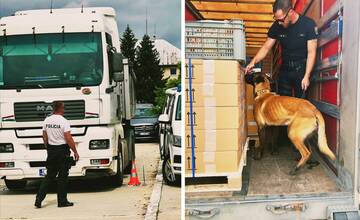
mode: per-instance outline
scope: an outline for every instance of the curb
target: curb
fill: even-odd
[[[156,178],[151,196],[144,219],[147,220],[156,220],[158,215],[160,201],[161,197],[163,182],[163,178],[161,170],[162,168],[162,160],[159,160],[159,164],[157,172]]]

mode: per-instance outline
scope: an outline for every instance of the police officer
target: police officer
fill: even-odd
[[[52,115],[46,118],[43,124],[43,140],[46,147],[48,156],[46,161],[47,173],[36,196],[35,205],[37,208],[41,208],[41,203],[44,199],[48,191],[49,184],[58,176],[57,195],[58,207],[64,207],[73,206],[73,204],[67,200],[67,190],[68,172],[71,166],[69,161],[70,155],[70,147],[73,152],[76,160],[79,160],[79,156],[75,146],[75,144],[70,132],[70,123],[63,117],[64,113],[64,102],[55,101],[53,106],[54,110]]]
[[[275,22],[273,23],[268,32],[268,37],[265,43],[246,67],[246,74],[254,67],[254,65],[266,57],[267,53],[272,49],[276,41],[279,41],[282,49],[282,63],[277,83],[278,89],[277,93],[281,95],[292,96],[292,89],[294,89],[295,97],[304,97],[306,91],[310,83],[310,75],[315,64],[317,43],[317,30],[315,22],[308,17],[299,15],[293,8],[290,0],[276,0],[273,5],[273,10]]]

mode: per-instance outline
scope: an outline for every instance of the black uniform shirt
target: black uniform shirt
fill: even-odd
[[[296,61],[308,58],[307,57],[307,41],[310,40],[316,39],[318,34],[315,22],[311,19],[305,16],[299,16],[299,17],[296,23],[291,25],[287,28],[282,27],[277,21],[273,23],[268,32],[268,37],[279,41],[282,47],[282,58],[284,62],[289,61]]]

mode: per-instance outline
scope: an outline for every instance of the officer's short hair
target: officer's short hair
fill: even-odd
[[[53,110],[54,112],[58,112],[60,109],[64,107],[64,102],[60,101],[54,101],[53,106]]]
[[[273,5],[273,13],[274,13],[279,10],[282,10],[283,12],[287,12],[291,7],[292,9],[292,5],[291,0],[276,0]]]

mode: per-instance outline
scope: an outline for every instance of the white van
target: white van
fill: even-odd
[[[165,106],[162,113],[159,117],[159,121],[160,125],[159,127],[160,139],[160,155],[163,160],[162,171],[165,182],[169,185],[180,185],[181,181],[181,89],[180,85],[177,87],[171,88],[166,91],[166,101]]]

